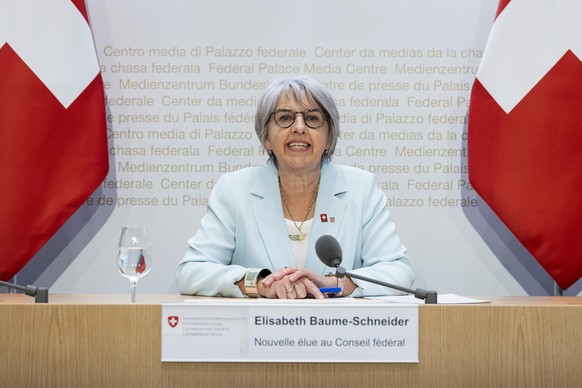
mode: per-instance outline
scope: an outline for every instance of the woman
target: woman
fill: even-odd
[[[336,296],[361,296],[395,294],[394,290],[349,278],[338,279],[328,275],[334,271],[319,260],[314,249],[315,243],[321,235],[333,235],[339,242],[343,252],[342,266],[352,272],[407,287],[412,285],[415,276],[385,205],[386,199],[371,173],[351,167],[333,165],[331,161],[339,135],[339,114],[332,96],[321,83],[309,77],[279,78],[270,84],[259,101],[255,119],[255,129],[263,147],[267,150],[270,157],[265,166],[247,168],[221,176],[215,185],[198,232],[188,241],[189,248],[184,258],[177,266],[176,274],[180,292],[184,294],[237,297],[247,296],[286,299],[325,298],[320,288],[340,286],[341,290]]]

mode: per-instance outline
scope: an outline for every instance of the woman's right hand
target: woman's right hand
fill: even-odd
[[[315,275],[308,271],[295,268],[286,268],[274,272],[262,280],[258,281],[258,292],[264,297],[274,299],[302,299],[310,297],[318,299],[323,299],[324,295],[319,291],[319,287],[307,275]],[[301,272],[301,275],[295,274],[297,271]]]

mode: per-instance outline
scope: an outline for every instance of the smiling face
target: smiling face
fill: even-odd
[[[307,173],[319,170],[321,163],[321,158],[328,145],[329,122],[326,120],[322,126],[316,129],[309,128],[305,123],[305,120],[302,114],[296,114],[295,121],[289,128],[282,128],[276,124],[272,116],[269,121],[267,128],[268,132],[267,139],[265,144],[266,148],[272,151],[277,159],[278,167],[280,172],[302,172]],[[279,97],[275,110],[288,109],[295,112],[303,112],[309,109],[319,109],[316,103],[304,95],[302,99],[304,103],[300,103],[291,95],[288,96],[284,94]]]

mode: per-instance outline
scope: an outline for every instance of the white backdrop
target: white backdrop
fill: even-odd
[[[128,293],[129,282],[115,271],[115,250],[120,228],[125,225],[148,225],[152,236],[154,256],[152,271],[139,283],[138,294],[176,292],[173,269],[186,250],[186,239],[196,232],[212,185],[220,174],[243,166],[261,164],[266,160],[253,131],[253,116],[258,96],[270,79],[281,74],[309,74],[327,84],[336,97],[342,114],[342,134],[334,161],[374,171],[388,198],[388,204],[418,276],[415,286],[466,295],[544,295],[553,293],[553,281],[489,210],[468,185],[466,149],[466,119],[470,90],[497,8],[497,0],[393,0],[371,0],[284,1],[87,0],[107,96],[111,171],[104,184],[18,275],[17,282],[48,286],[55,293]],[[578,283],[568,293],[580,292]]]

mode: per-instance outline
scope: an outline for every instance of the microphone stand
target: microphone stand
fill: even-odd
[[[26,295],[35,297],[35,303],[48,303],[48,288],[44,287],[37,287],[30,285],[26,286],[26,287],[14,284],[8,282],[0,281],[0,286],[21,291],[23,291]]]
[[[384,282],[348,272],[342,266],[337,266],[335,276],[339,278],[343,278],[347,276],[369,282],[375,284],[384,286],[390,288],[405,292],[409,294],[413,294],[416,298],[424,300],[426,304],[437,304],[437,292],[432,290],[426,290],[418,288],[414,290],[396,285]]]

